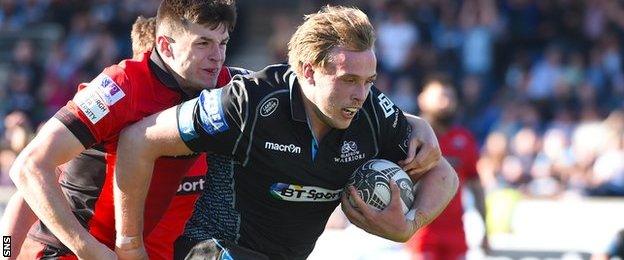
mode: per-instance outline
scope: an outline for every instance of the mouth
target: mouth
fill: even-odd
[[[345,117],[350,119],[354,117],[357,112],[360,108],[358,107],[347,107],[342,109],[342,112]]]
[[[219,71],[218,70],[217,68],[210,68],[206,69],[201,69],[205,72],[210,75],[217,75]]]

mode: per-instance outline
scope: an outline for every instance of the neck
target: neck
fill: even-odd
[[[317,142],[320,142],[323,138],[332,128],[326,124],[321,120],[318,110],[314,104],[306,95],[305,91],[303,91],[304,86],[302,86],[301,91],[302,98],[304,107],[306,113],[307,119],[308,124]]]

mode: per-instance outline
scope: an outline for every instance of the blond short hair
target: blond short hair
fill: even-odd
[[[133,57],[136,58],[145,52],[150,50],[154,47],[155,43],[155,33],[156,21],[155,17],[146,18],[142,16],[139,16],[132,26],[131,36]]]
[[[366,14],[357,8],[338,6],[325,6],[317,13],[304,16],[304,23],[299,26],[291,38],[288,44],[288,63],[294,68],[296,72],[301,72],[303,63],[309,63],[316,67],[327,69],[327,65],[332,62],[330,54],[335,47],[339,47],[344,48],[350,51],[363,51],[374,48],[375,36],[373,27]]]

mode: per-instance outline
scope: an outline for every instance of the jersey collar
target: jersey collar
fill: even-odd
[[[149,66],[161,83],[168,88],[173,90],[177,92],[182,96],[183,100],[189,100],[197,96],[199,92],[195,93],[188,93],[183,89],[181,87],[168,68],[164,66],[164,62],[156,49],[152,49],[150,56],[149,62]],[[159,60],[161,62],[155,62]]]
[[[164,63],[155,49],[153,49],[150,55],[149,60],[149,64],[150,68],[161,82],[167,87],[175,90],[180,91],[181,89],[180,85],[170,73],[161,64]],[[155,61],[160,61],[160,64]]]
[[[284,75],[284,80],[289,84],[290,92],[290,102],[291,112],[293,120],[301,122],[307,122],[306,114],[303,102],[302,95],[300,88],[301,88],[299,84],[297,79],[296,74],[290,66]]]

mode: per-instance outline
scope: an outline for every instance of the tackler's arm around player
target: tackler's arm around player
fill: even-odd
[[[118,157],[115,168],[114,179],[114,189],[116,228],[117,233],[116,252],[121,259],[148,259],[143,242],[143,221],[145,202],[153,171],[154,163],[158,157],[165,156],[187,155],[192,153],[179,136],[177,125],[173,123],[158,123],[162,122],[176,122],[176,106],[141,120],[137,123],[126,128],[121,133],[117,149]]]
[[[380,211],[372,208],[364,202],[357,192],[354,187],[350,186],[344,191],[341,201],[341,207],[350,222],[369,233],[397,242],[405,242],[411,238],[420,228],[428,224],[436,218],[446,207],[457,191],[459,181],[456,172],[445,159],[441,159],[435,167],[428,171],[420,178],[418,187],[415,193],[415,200],[411,210],[414,214],[414,220],[405,217],[401,207],[399,188],[394,180],[390,181],[390,186],[392,194],[390,204],[384,209]],[[353,197],[354,207],[349,201],[348,196]]]

